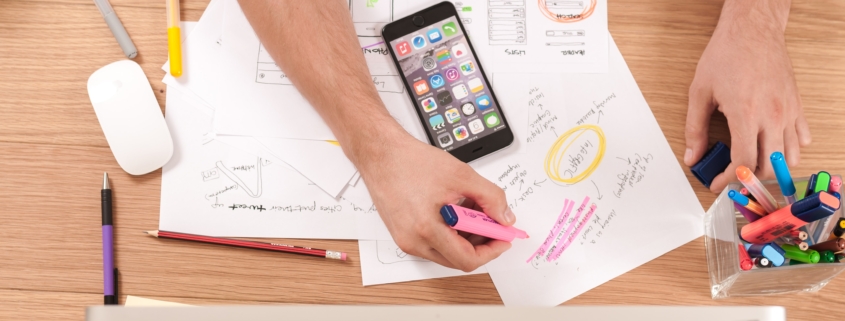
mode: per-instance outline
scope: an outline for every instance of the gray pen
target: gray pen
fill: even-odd
[[[137,49],[113,9],[108,0],[94,0],[95,5],[97,6],[103,16],[105,21],[109,27],[121,48],[126,56],[131,59],[137,57]]]

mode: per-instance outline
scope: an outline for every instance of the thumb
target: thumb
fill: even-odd
[[[686,146],[684,157],[684,163],[688,166],[692,166],[702,157],[708,146],[708,132],[710,119],[715,107],[711,102],[711,97],[709,93],[693,83],[690,89],[689,96],[689,100],[686,124],[685,128]]]
[[[484,213],[503,225],[510,226],[514,224],[516,220],[514,213],[509,208],[504,190],[488,180],[473,171],[471,178],[464,181],[459,191],[463,196],[473,200],[477,206],[481,208]]]

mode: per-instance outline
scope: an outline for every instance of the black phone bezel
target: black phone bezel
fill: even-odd
[[[502,122],[505,126],[505,130],[500,130],[457,148],[448,152],[460,160],[467,163],[507,147],[513,142],[514,137],[502,107],[495,94],[482,66],[454,5],[450,2],[444,1],[403,18],[394,21],[384,26],[382,30],[382,35],[390,53],[395,66],[400,73],[403,83],[414,106],[415,110],[428,138],[430,144],[435,147],[440,148],[426,122],[422,109],[402,71],[398,58],[390,43],[395,40],[430,26],[443,20],[454,17],[466,39],[471,52],[478,63],[478,71],[488,87],[489,94],[495,105],[499,106],[498,111]],[[413,20],[417,17],[423,17],[423,24],[416,24]]]

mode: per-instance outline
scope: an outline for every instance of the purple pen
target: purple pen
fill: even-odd
[[[104,172],[103,188],[101,192],[102,226],[103,258],[104,288],[104,305],[118,305],[117,280],[117,276],[118,272],[114,265],[113,230],[112,193],[108,181],[108,174]]]

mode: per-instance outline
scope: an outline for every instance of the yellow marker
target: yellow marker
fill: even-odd
[[[547,153],[544,163],[545,172],[549,178],[555,181],[566,184],[574,184],[579,182],[588,177],[599,165],[604,155],[606,142],[603,130],[599,126],[588,124],[574,127],[558,137]],[[596,153],[591,163],[583,169],[574,170],[570,169],[561,172],[561,163],[567,160],[566,155],[569,149],[575,141],[588,131],[594,133],[597,139]]]
[[[178,77],[182,75],[182,65],[181,42],[181,34],[179,25],[180,17],[179,0],[167,0],[167,6],[168,42],[170,66],[170,74],[174,77]]]

